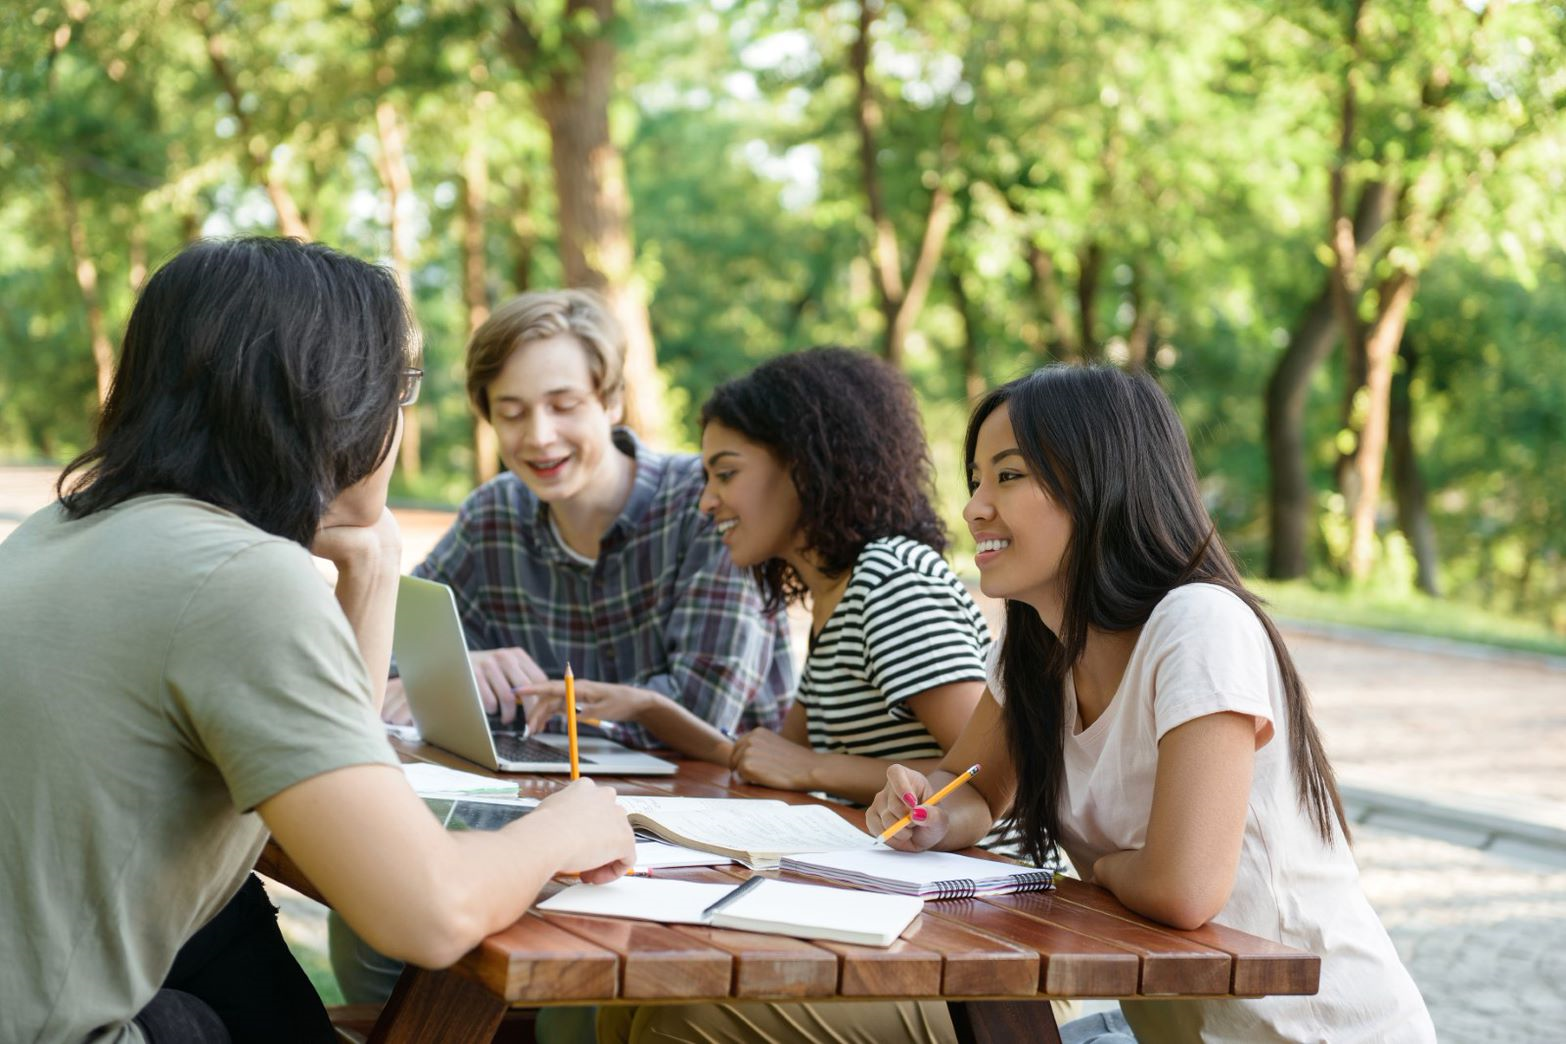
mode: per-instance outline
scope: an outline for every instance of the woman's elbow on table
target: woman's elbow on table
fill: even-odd
[[[1227,903],[1234,882],[1215,880],[1214,876],[1189,879],[1166,878],[1144,895],[1136,897],[1141,900],[1132,909],[1178,930],[1194,930],[1206,924],[1219,914]]]

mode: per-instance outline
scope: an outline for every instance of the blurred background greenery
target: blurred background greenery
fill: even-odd
[[[715,384],[778,352],[830,341],[884,354],[909,374],[922,397],[947,516],[956,524],[963,495],[958,438],[973,394],[1051,359],[1100,361],[1152,371],[1180,405],[1219,526],[1280,605],[1331,617],[1356,604],[1365,622],[1446,620],[1515,645],[1566,650],[1566,116],[1566,11],[1560,3],[1486,0],[924,0],[512,0],[67,0],[7,6],[0,24],[0,457],[63,461],[85,447],[135,290],[157,264],[196,236],[272,231],[318,239],[397,268],[423,329],[427,378],[397,479],[402,497],[450,504],[496,467],[492,440],[469,414],[460,388],[463,341],[492,304],[523,288],[570,284],[602,288],[629,328],[636,425],[657,442],[693,446],[695,410]]]

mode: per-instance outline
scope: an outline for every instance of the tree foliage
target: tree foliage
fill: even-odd
[[[591,275],[629,307],[646,297],[668,439],[690,444],[695,408],[717,383],[782,350],[835,341],[894,356],[919,387],[951,520],[962,495],[955,439],[973,392],[1051,359],[1101,361],[1155,372],[1185,416],[1215,515],[1247,561],[1278,574],[1366,573],[1381,584],[1415,583],[1566,626],[1566,368],[1558,345],[1566,319],[1565,11],[1559,4],[1405,0],[1294,3],[1068,0],[517,0],[69,0],[21,9],[0,26],[0,454],[64,459],[88,440],[107,358],[146,271],[195,235],[290,230],[405,269],[429,372],[406,494],[454,500],[493,458],[462,398],[461,345],[487,306],[520,289]],[[563,109],[606,48],[613,60],[594,145],[594,192],[565,158],[592,121]],[[630,216],[619,233],[594,223],[615,207]]]

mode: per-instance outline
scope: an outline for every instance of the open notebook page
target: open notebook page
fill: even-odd
[[[820,806],[796,806],[763,804],[760,808],[747,801],[737,801],[726,807],[720,803],[715,807],[692,811],[663,810],[640,817],[686,842],[697,846],[716,845],[732,850],[770,854],[825,851],[869,847],[875,840],[854,827],[828,808]]]

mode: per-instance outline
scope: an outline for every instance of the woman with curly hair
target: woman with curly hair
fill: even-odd
[[[702,456],[708,479],[700,507],[710,514],[735,564],[753,569],[771,610],[808,599],[812,614],[809,651],[794,704],[778,732],[754,729],[733,744],[730,764],[743,778],[779,789],[821,791],[864,803],[876,794],[894,762],[924,773],[934,768],[966,723],[982,694],[988,627],[970,595],[940,555],[948,541],[932,503],[932,468],[910,385],[892,366],[862,352],[827,346],[781,356],[718,388],[702,410]]]

